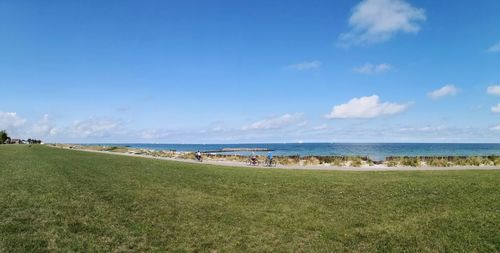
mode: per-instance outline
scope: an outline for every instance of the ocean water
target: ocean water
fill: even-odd
[[[298,155],[302,156],[315,155],[319,155],[324,156],[328,155],[343,156],[367,156],[375,160],[382,160],[388,156],[469,156],[478,155],[482,156],[491,155],[500,155],[500,143],[489,144],[469,143],[466,144],[452,143],[272,143],[250,144],[146,144],[136,143],[124,144],[102,143],[100,144],[81,144],[85,145],[125,146],[135,148],[157,150],[196,151],[207,152],[220,150],[224,148],[263,148],[273,150],[273,155]],[[249,155],[250,152],[243,152],[224,153],[227,154],[234,154]],[[268,152],[255,152],[258,154],[265,154]]]

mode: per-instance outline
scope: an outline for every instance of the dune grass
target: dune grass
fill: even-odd
[[[178,251],[254,251],[263,252],[356,251],[361,252],[386,251],[433,252],[437,251],[460,252],[500,252],[500,171],[426,171],[380,172],[298,171],[272,169],[234,168],[184,163],[66,150],[34,145],[0,145],[0,252],[38,252],[99,251],[103,252]]]

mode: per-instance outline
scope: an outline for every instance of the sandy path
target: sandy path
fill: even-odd
[[[379,165],[360,167],[341,167],[318,165],[296,166],[290,166],[280,165],[271,168],[262,166],[250,166],[240,162],[206,160],[200,164],[207,164],[221,166],[235,167],[256,168],[277,169],[300,170],[323,170],[346,171],[429,171],[464,170],[500,170],[500,166],[464,166],[442,167],[430,167],[426,166],[418,167],[388,167],[383,165]],[[197,164],[201,163],[193,160],[176,158],[158,157],[144,155],[104,151],[100,151],[81,149],[76,149],[62,148],[64,149],[88,152],[135,157],[182,162]],[[62,147],[54,147],[58,149]]]

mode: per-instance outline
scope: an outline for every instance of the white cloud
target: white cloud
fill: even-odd
[[[308,125],[309,124],[307,120],[304,120],[300,122],[295,126],[300,127],[304,127]]]
[[[400,32],[414,34],[419,32],[420,28],[420,22],[426,20],[425,10],[420,8],[415,7],[403,0],[362,0],[354,9],[349,21],[350,31],[340,35],[340,45],[346,46],[355,45],[363,45],[381,42],[388,40],[396,34]]]
[[[398,132],[403,132],[401,133],[408,132],[435,132],[443,130],[447,129],[445,128],[447,127],[440,125],[442,126],[431,126],[427,125],[429,126],[415,127],[403,127],[396,130]]]
[[[404,111],[408,108],[411,103],[400,104],[396,103],[385,102],[381,103],[377,95],[372,95],[374,96],[369,96],[351,99],[348,103],[343,104],[334,106],[332,110],[326,117],[330,119],[334,119],[339,118],[339,119],[356,118],[373,118],[381,116],[386,115],[396,114]]]
[[[453,85],[452,84],[448,84],[436,90],[432,91],[428,93],[428,96],[433,99],[438,99],[445,96],[451,96],[456,95],[459,91],[459,89]]]
[[[132,109],[128,106],[120,106],[116,108],[116,111],[119,112],[123,113],[126,112],[130,111]]]
[[[67,125],[59,125],[48,115],[44,115],[37,121],[32,122],[15,113],[7,113],[1,112],[0,122],[5,125],[5,118],[9,119],[9,124],[17,126],[8,130],[9,135],[15,138],[36,138],[48,142],[71,142],[76,143],[117,142],[128,143],[141,141],[171,143],[226,143],[261,142],[287,142],[301,140],[312,142],[334,141],[341,142],[385,142],[389,141],[404,142],[498,142],[500,135],[500,125],[478,127],[462,126],[455,126],[447,127],[446,125],[429,123],[422,125],[415,124],[405,125],[394,125],[384,122],[373,122],[369,124],[361,124],[354,122],[338,122],[334,125],[322,124],[326,122],[318,122],[318,125],[307,123],[301,113],[289,114],[265,119],[251,124],[244,130],[240,127],[223,126],[223,122],[215,122],[205,128],[152,129],[134,129],[127,125],[126,121],[107,119],[91,119],[80,121]],[[360,103],[359,107],[370,108],[361,113],[348,113],[348,117],[370,117],[376,115],[385,115],[402,111],[410,104],[380,103],[377,96],[370,96],[368,100],[376,98],[375,105],[363,106],[371,103]],[[346,117],[346,113],[339,115]],[[493,131],[498,134],[492,135]]]
[[[270,118],[258,121],[242,127],[243,130],[247,130],[270,129],[277,129],[293,125],[302,125],[304,122],[302,113],[296,113],[294,114],[285,114],[281,116],[275,117]]]
[[[150,130],[145,130],[139,133],[140,138],[147,139],[162,139],[166,138],[170,136],[172,131],[164,129],[148,129]]]
[[[210,130],[214,132],[223,132],[225,129],[221,126],[217,126],[210,129]]]
[[[40,121],[37,122],[33,124],[29,133],[35,135],[31,137],[38,138],[39,138],[47,136],[53,136],[57,134],[57,130],[55,126],[52,123],[48,114],[45,114]]]
[[[20,127],[21,127],[26,123],[26,119],[20,117],[14,112],[4,112],[0,111],[0,130],[4,130],[11,131],[15,130]]]
[[[375,65],[368,63],[364,65],[354,69],[355,72],[362,74],[374,74],[386,72],[391,70],[392,68],[393,67],[389,64],[384,63]]]
[[[57,133],[56,129],[50,120],[49,115],[45,115],[38,121],[34,123],[30,123],[28,120],[23,118],[19,116],[14,112],[0,112],[0,130],[7,130],[8,134],[15,138],[22,138],[26,139],[31,138],[37,138],[42,139],[48,136],[53,136]]]
[[[316,126],[311,129],[318,131],[316,130],[324,130],[328,128],[328,125],[326,124],[323,124]]]
[[[315,69],[317,69],[321,67],[321,62],[316,60],[315,61],[305,62],[294,64],[287,66],[287,70],[288,69],[299,71]]]
[[[488,50],[488,52],[494,53],[499,52],[500,52],[500,41],[490,47]]]
[[[68,132],[71,137],[76,138],[95,138],[108,137],[113,136],[119,134],[123,134],[125,131],[121,121],[114,120],[100,119],[94,119],[93,118],[85,120],[73,122],[75,123],[69,127]]]
[[[500,103],[496,105],[491,107],[491,111],[495,113],[500,113]]]
[[[14,112],[4,112],[0,111],[0,128],[4,129],[5,128],[6,129],[14,127],[19,127],[25,124],[26,120],[26,119],[20,117]]]
[[[500,85],[492,85],[487,88],[487,93],[491,95],[500,95]]]

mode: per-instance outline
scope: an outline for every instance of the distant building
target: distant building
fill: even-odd
[[[9,137],[8,136],[4,142],[4,144],[11,144],[11,138]]]
[[[12,139],[10,142],[10,144],[22,144],[22,140],[20,139]]]

